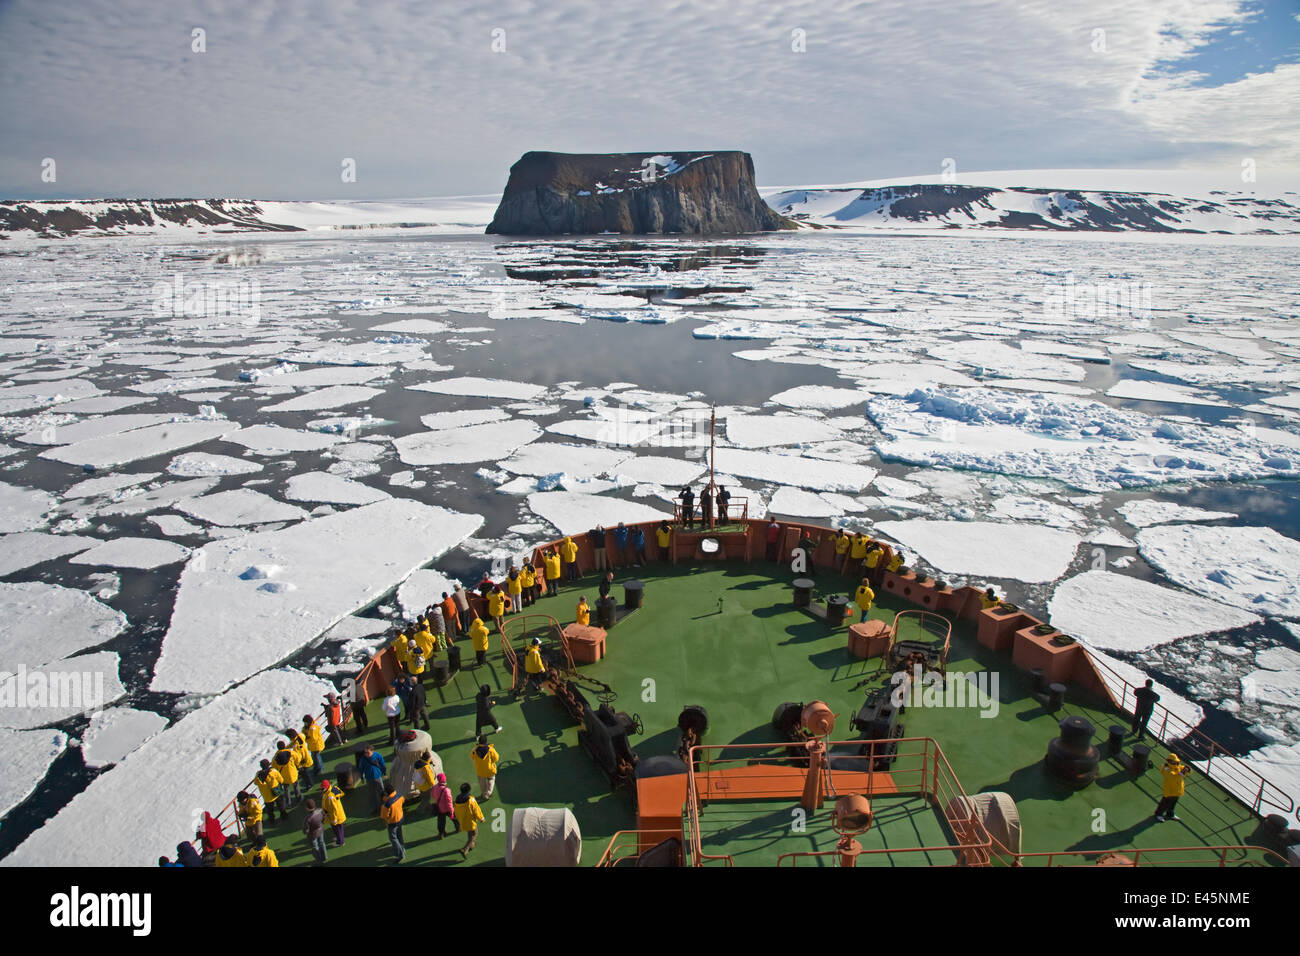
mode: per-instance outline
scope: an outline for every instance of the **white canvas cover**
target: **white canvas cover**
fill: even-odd
[[[986,792],[963,798],[957,798],[949,804],[950,812],[960,805],[960,801],[964,799],[974,814],[981,822],[991,837],[1004,848],[1013,853],[1021,853],[1021,823],[1017,807],[1011,796],[1004,792]]]
[[[582,839],[578,823],[568,808],[547,809],[534,807],[514,809],[505,852],[506,866],[535,867],[576,867],[580,864]]]

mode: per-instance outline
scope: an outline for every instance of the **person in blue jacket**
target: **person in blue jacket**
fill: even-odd
[[[639,567],[647,564],[645,531],[642,527],[638,526],[632,529],[631,536],[631,541],[635,559],[635,564]]]
[[[628,529],[623,522],[619,522],[618,526],[613,530],[614,552],[610,557],[610,566],[616,570],[620,567],[615,561],[623,561],[624,565],[629,564],[626,552],[629,535]]]
[[[203,862],[193,845],[187,842],[182,842],[177,845],[177,860],[179,864],[185,867],[203,867]]]
[[[372,813],[378,814],[384,794],[383,781],[386,770],[386,763],[382,755],[374,751],[373,746],[367,746],[356,753],[356,764],[362,779],[366,781],[372,800]]]

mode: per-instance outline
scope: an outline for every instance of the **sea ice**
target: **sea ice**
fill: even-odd
[[[500,462],[499,467],[513,474],[539,477],[563,473],[576,477],[596,477],[616,471],[620,465],[631,457],[630,450],[573,445],[560,443],[542,442],[524,446],[511,457]]]
[[[822,386],[798,386],[771,396],[771,402],[793,408],[827,410],[836,410],[850,406],[863,404],[872,397],[870,392],[864,389],[851,389]]]
[[[612,469],[612,473],[616,479],[625,479],[635,483],[654,481],[665,485],[678,486],[686,485],[699,479],[704,469],[700,463],[683,459],[658,456],[636,456],[622,462]]]
[[[733,414],[726,417],[726,437],[735,446],[752,449],[783,445],[798,445],[841,438],[840,430],[823,420],[791,415],[755,415]]]
[[[189,549],[170,542],[151,538],[129,537],[118,537],[69,559],[69,563],[98,566],[147,570],[182,561],[189,555]]]
[[[769,511],[777,515],[789,515],[803,517],[835,517],[843,514],[845,509],[830,502],[821,495],[796,488],[784,486],[777,490],[768,506]]]
[[[1196,525],[1170,525],[1143,529],[1136,535],[1141,557],[1172,581],[1209,598],[1263,615],[1293,618],[1300,617],[1300,542],[1265,527],[1208,527]]]
[[[50,766],[66,749],[68,740],[65,734],[52,730],[14,731],[0,728],[0,757],[6,772],[0,776],[0,820],[28,798],[44,778]],[[49,864],[47,859],[42,865]]]
[[[236,440],[240,433],[238,425],[228,421],[195,420],[174,422],[136,429],[117,435],[88,440],[54,448],[41,453],[39,457],[80,467],[89,466],[99,469],[105,469],[140,460],[148,459],[223,436],[230,440]]]
[[[0,698],[6,705],[0,707],[0,727],[21,730],[30,729],[63,721],[84,713],[98,710],[125,695],[125,690],[119,679],[119,655],[113,652],[103,651],[50,662],[40,667],[27,667],[11,677],[0,676]]]
[[[83,591],[41,582],[0,583],[0,671],[16,672],[19,666],[34,668],[104,643],[114,638],[125,628],[127,621],[125,615],[101,603]]]
[[[337,385],[318,389],[285,401],[262,407],[263,412],[294,412],[327,410],[367,401],[384,392],[380,389],[362,386],[346,385]]]
[[[427,414],[420,417],[421,423],[428,429],[432,431],[473,426],[509,419],[510,415],[501,409],[491,408],[489,409],[475,409]]]
[[[285,497],[292,501],[323,502],[338,504],[368,504],[392,497],[385,492],[348,478],[321,472],[310,472],[292,476],[287,482]]]
[[[542,430],[532,421],[511,419],[464,427],[415,433],[391,440],[404,464],[415,466],[423,466],[491,461],[504,457],[541,436]]]
[[[101,769],[119,762],[165,728],[168,722],[166,718],[154,712],[137,710],[127,707],[114,707],[96,713],[92,718],[82,737],[82,756],[87,766],[93,769]]]
[[[160,476],[159,472],[147,473],[121,473],[86,479],[70,487],[63,495],[64,499],[74,499],[106,495],[123,488],[151,481]]]
[[[245,446],[256,454],[278,455],[304,451],[319,451],[331,447],[343,439],[337,435],[299,430],[272,425],[256,425],[230,433],[223,440]]]
[[[447,395],[518,400],[533,400],[546,391],[545,386],[489,378],[459,377],[407,386],[409,389]]]
[[[42,527],[47,523],[46,515],[55,507],[55,499],[44,491],[20,487],[0,482],[0,533],[20,532]]]
[[[43,865],[56,858],[64,866],[149,866],[178,839],[183,839],[194,830],[196,807],[216,814],[235,793],[250,783],[259,761],[285,726],[298,724],[302,714],[318,712],[324,691],[335,688],[318,678],[287,668],[258,674],[239,687],[195,709],[96,778],[0,863],[15,866]]]
[[[1191,506],[1182,505],[1172,502],[1149,499],[1141,499],[1128,502],[1115,509],[1128,524],[1136,528],[1142,528],[1160,524],[1179,522],[1206,522],[1236,518],[1236,513],[1211,511]]]
[[[631,524],[646,521],[658,521],[664,518],[672,519],[673,515],[636,502],[630,502],[617,498],[566,491],[547,491],[530,494],[527,499],[529,510],[551,523],[561,534],[569,535],[580,534],[600,523],[613,528],[620,521]]]
[[[941,521],[922,519],[878,522],[877,529],[922,556],[927,563],[943,573],[973,575],[1035,583],[1054,581],[1065,573],[1076,554],[1081,538],[1074,533],[1047,527],[979,521]]]
[[[877,474],[877,470],[862,465],[790,455],[721,448],[716,450],[715,461],[718,470],[743,477],[809,489],[857,493],[868,487]]]
[[[249,474],[262,470],[263,466],[259,463],[248,459],[197,452],[178,455],[167,466],[167,472],[178,477],[187,478]]]
[[[441,603],[443,593],[450,594],[456,589],[457,580],[447,577],[437,570],[421,568],[415,571],[399,586],[396,597],[403,615],[406,619],[413,620],[430,605]]]
[[[0,578],[20,570],[67,555],[83,551],[103,542],[98,538],[75,535],[57,535],[33,531],[7,534],[0,537]]]
[[[245,526],[278,521],[301,520],[307,516],[303,509],[279,501],[260,492],[245,488],[240,488],[197,497],[175,504],[176,510],[208,523],[223,526]]]
[[[280,531],[253,533],[233,539],[211,542],[195,553],[181,575],[174,611],[151,686],[155,691],[214,692],[278,662],[308,643],[343,617],[372,604],[416,569],[460,543],[482,524],[482,516],[457,513],[407,500],[391,499],[303,522]],[[275,564],[283,570],[271,581],[243,578],[250,567]],[[269,590],[263,584],[282,585]]]
[[[1083,639],[1088,645],[1111,651],[1137,652],[1185,638],[1247,626],[1259,620],[1255,615],[1137,578],[1100,570],[1092,570],[1074,576],[1058,584],[1048,606],[1051,621],[1061,630]]]

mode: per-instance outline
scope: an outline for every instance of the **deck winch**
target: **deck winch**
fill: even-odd
[[[1100,754],[1092,742],[1094,728],[1091,722],[1082,716],[1074,715],[1062,719],[1059,724],[1060,735],[1049,743],[1045,760],[1046,767],[1053,775],[1065,781],[1075,789],[1082,789],[1098,777]]]

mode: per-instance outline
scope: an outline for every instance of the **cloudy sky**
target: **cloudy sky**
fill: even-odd
[[[0,0],[0,197],[126,197],[391,198],[500,192],[512,161],[529,148],[577,152],[739,148],[752,152],[761,184],[829,183],[928,174],[950,157],[959,171],[1054,168],[1195,168],[1221,171],[1226,185],[1240,187],[1242,161],[1253,160],[1261,186],[1276,171],[1300,166],[1300,0],[824,0],[802,4],[783,0],[425,0],[413,3],[256,0],[248,2]],[[346,159],[355,161],[355,182],[342,181]]]

